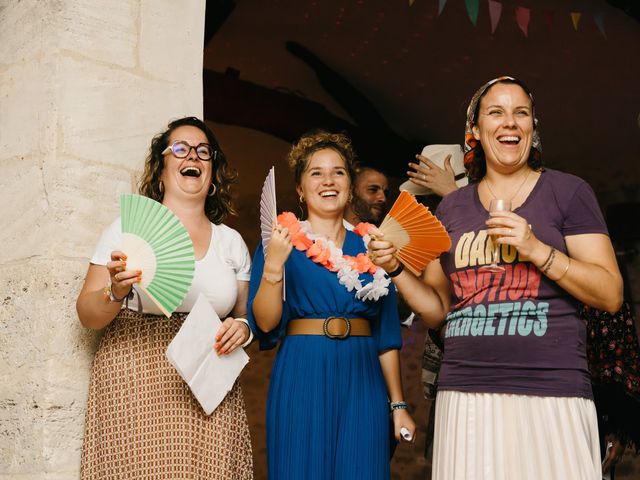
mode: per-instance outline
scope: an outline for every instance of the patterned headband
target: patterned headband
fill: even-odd
[[[528,94],[532,103],[532,112],[534,128],[532,142],[532,148],[536,149],[538,152],[542,153],[542,147],[538,129],[538,121],[535,115],[535,110],[533,97],[521,83],[521,82],[510,76],[501,76],[489,81],[476,91],[471,100],[467,110],[467,116],[465,128],[464,157],[464,165],[468,169],[474,158],[474,150],[477,146],[479,142],[474,137],[472,129],[476,120],[474,115],[481,98],[490,87],[499,82],[507,80],[514,82],[522,87]]]

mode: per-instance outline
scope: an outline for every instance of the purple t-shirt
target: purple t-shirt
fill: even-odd
[[[502,245],[500,264],[506,269],[499,273],[479,271],[480,266],[491,263],[491,242],[486,233],[488,214],[477,196],[477,184],[471,184],[445,197],[435,212],[451,236],[453,247],[439,258],[451,285],[452,305],[447,321],[444,355],[438,389],[471,392],[507,393],[548,396],[592,397],[591,387],[585,352],[586,329],[578,314],[578,302],[530,262],[521,260],[515,248]],[[593,191],[586,182],[572,175],[546,169],[523,205],[513,211],[530,223],[536,238],[566,254],[565,236],[594,233],[609,234]]]

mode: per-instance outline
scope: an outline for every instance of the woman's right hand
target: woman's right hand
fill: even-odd
[[[269,269],[272,273],[281,272],[292,250],[293,246],[291,238],[288,228],[285,228],[276,223],[273,228],[270,240],[267,249],[267,254],[265,260],[265,270]]]
[[[426,157],[421,155],[415,155],[419,163],[409,163],[409,167],[416,171],[408,171],[407,173],[411,181],[417,185],[428,188],[434,193],[442,197],[454,191],[458,188],[455,182],[455,174],[451,162],[452,155],[450,154],[444,159],[444,168],[441,168],[436,164]]]
[[[127,265],[126,262],[127,258],[126,254],[120,251],[113,251],[111,254],[111,261],[106,264],[111,280],[111,290],[114,296],[119,299],[124,298],[130,293],[133,284],[141,282],[142,271],[138,270],[126,270]]]

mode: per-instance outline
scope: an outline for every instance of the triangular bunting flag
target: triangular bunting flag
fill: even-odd
[[[491,33],[494,34],[501,16],[502,6],[500,2],[492,0],[488,0],[490,20],[491,26]]]
[[[604,14],[601,12],[595,12],[593,15],[594,19],[594,23],[595,21],[597,27],[605,39],[607,38],[604,25]]]
[[[517,7],[515,11],[517,23],[519,27],[526,37],[528,37],[528,27],[530,20],[530,9],[523,7]]]
[[[543,10],[542,12],[545,22],[546,26],[548,30],[552,30],[551,29],[553,23],[553,19],[555,11],[551,10]]]
[[[578,28],[578,25],[581,17],[581,13],[579,12],[571,12],[571,17],[574,28],[577,32]]]
[[[474,26],[477,24],[477,20],[479,8],[479,0],[465,0],[465,2],[467,9],[468,15],[471,22]]]
[[[447,2],[447,0],[439,0],[438,11],[438,17],[441,14]]]

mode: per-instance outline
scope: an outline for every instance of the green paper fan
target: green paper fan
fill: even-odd
[[[192,283],[195,269],[195,258],[193,246],[190,236],[181,222],[167,207],[147,197],[131,194],[121,194],[120,201],[122,236],[122,250],[127,256],[127,269],[142,271],[142,280],[136,287],[144,291],[168,318],[183,301]]]

